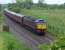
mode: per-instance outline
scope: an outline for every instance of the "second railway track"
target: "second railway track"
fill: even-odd
[[[27,40],[30,45],[31,42],[31,45],[36,46],[38,46],[40,44],[44,44],[44,43],[48,44],[54,40],[53,36],[52,36],[47,33],[46,34],[45,36],[40,36],[36,35],[31,32],[27,30],[19,24],[15,22],[8,18],[5,19],[6,23],[7,24],[11,27],[13,31],[17,33],[19,35],[21,35],[17,38],[22,37]],[[35,50],[37,49],[32,49]]]

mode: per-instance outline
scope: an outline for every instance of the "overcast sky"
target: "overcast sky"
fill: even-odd
[[[45,0],[44,2],[48,4],[61,4],[65,3],[65,0]],[[0,4],[4,4],[8,3],[17,2],[14,0],[0,0]],[[37,0],[32,0],[36,3],[39,1]]]
[[[15,4],[16,0],[0,0],[0,4],[2,4],[13,3],[14,2]]]
[[[65,3],[65,0],[45,0],[44,2],[48,4],[61,4]],[[36,3],[39,1],[37,0],[32,0]]]

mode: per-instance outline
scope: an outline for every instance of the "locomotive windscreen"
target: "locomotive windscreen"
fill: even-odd
[[[46,22],[42,19],[38,19],[34,21],[37,23],[44,23]]]
[[[44,20],[43,19],[39,19],[35,21],[36,23],[36,28],[39,29],[46,29],[46,24]]]

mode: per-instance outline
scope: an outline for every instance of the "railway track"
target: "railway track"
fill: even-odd
[[[5,22],[6,20],[6,25],[7,23],[10,27],[12,32],[15,33],[16,37],[17,35],[19,40],[19,37],[21,39],[22,38],[23,39],[25,43],[27,43],[27,46],[28,44],[31,49],[32,47],[32,50],[38,50],[36,47],[40,44],[44,44],[44,43],[48,44],[54,40],[54,39],[51,35],[50,36],[47,32],[45,36],[40,36],[36,35],[33,33],[27,30],[19,24],[15,22],[8,18],[6,18]],[[25,41],[26,41],[27,42],[25,42]]]

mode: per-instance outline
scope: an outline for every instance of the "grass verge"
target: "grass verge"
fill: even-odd
[[[29,50],[29,48],[25,47],[26,46],[22,43],[19,42],[19,40],[18,42],[14,36],[7,32],[0,32],[0,50]]]

